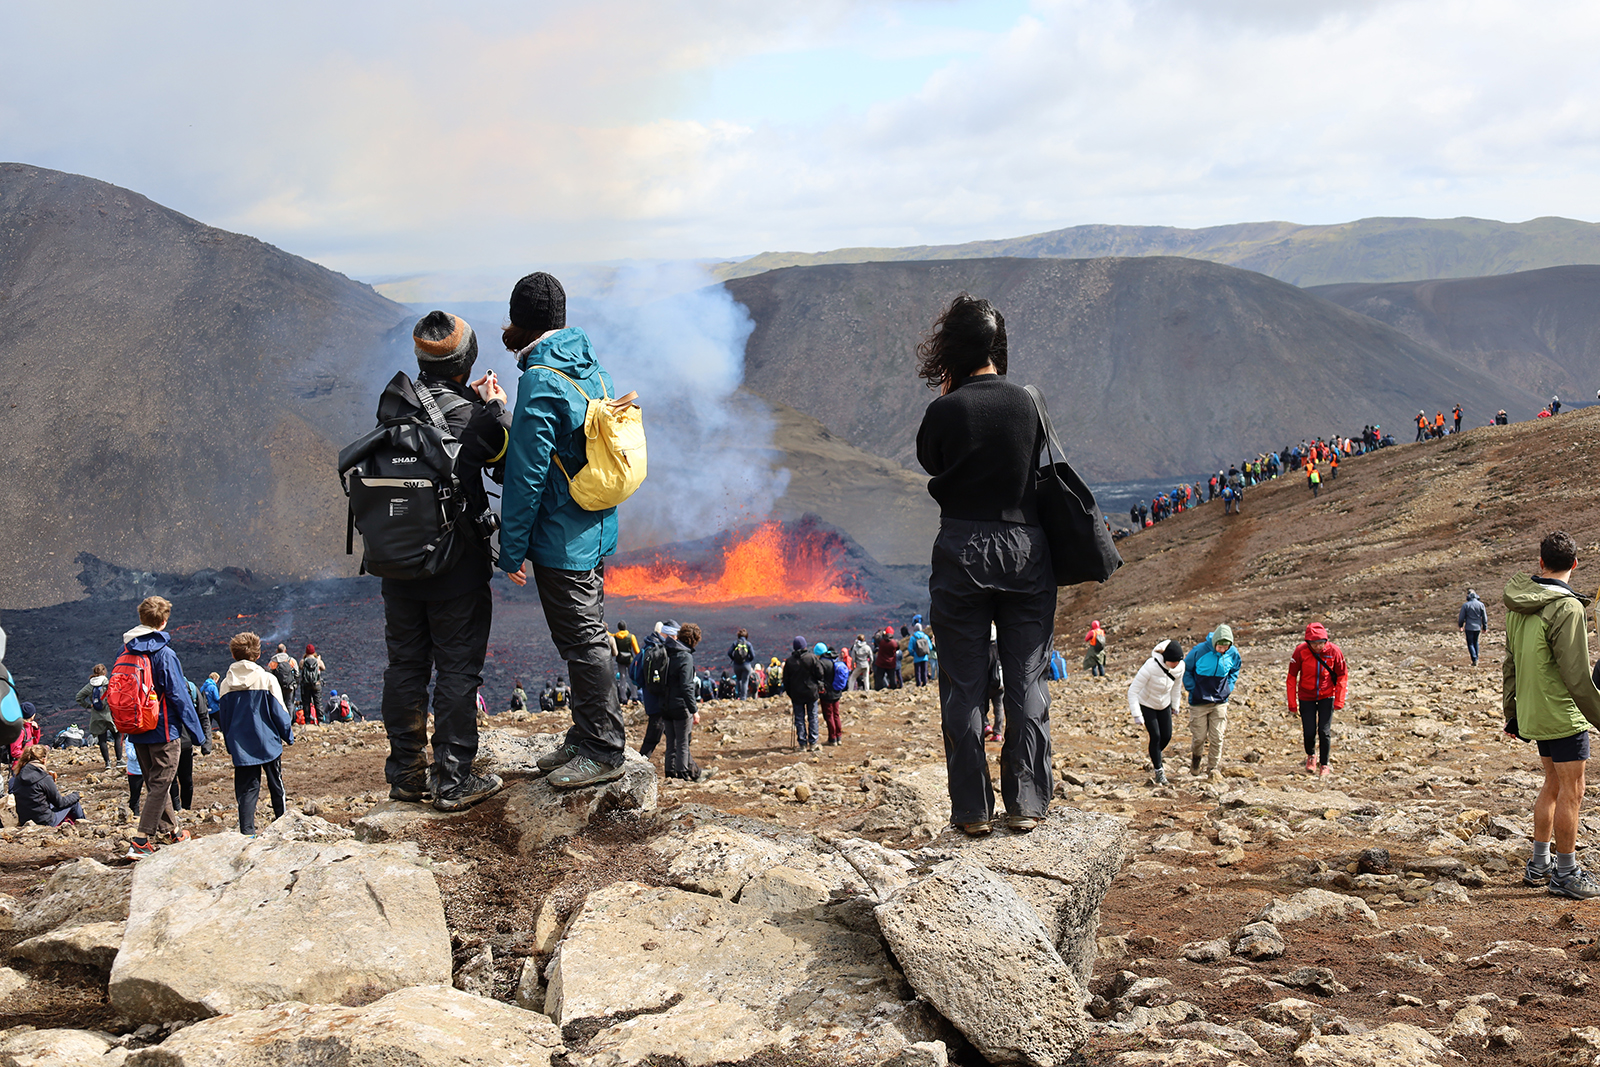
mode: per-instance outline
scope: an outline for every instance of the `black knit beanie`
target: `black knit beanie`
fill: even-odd
[[[514,326],[538,334],[551,330],[564,328],[566,324],[566,294],[561,284],[554,276],[542,271],[527,275],[516,283],[509,300],[509,317]]]
[[[1180,643],[1175,640],[1169,640],[1165,646],[1162,653],[1162,657],[1165,662],[1177,662],[1184,659],[1185,651]]]
[[[413,332],[414,347],[419,369],[437,377],[450,378],[469,373],[476,360],[478,348],[474,331],[466,321],[445,312],[436,310],[430,312],[417,322]]]

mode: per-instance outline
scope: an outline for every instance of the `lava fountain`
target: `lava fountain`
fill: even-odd
[[[710,558],[699,564],[658,553],[649,563],[608,567],[605,577],[606,594],[651,601],[698,604],[747,603],[785,604],[806,603],[857,603],[869,600],[860,574],[850,566],[848,544],[835,532],[804,525],[797,527],[769,521],[747,531],[736,533],[720,545],[720,558]]]

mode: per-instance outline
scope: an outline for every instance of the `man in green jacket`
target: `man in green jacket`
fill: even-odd
[[[1600,897],[1600,883],[1576,864],[1576,838],[1589,749],[1589,728],[1600,725],[1600,695],[1590,674],[1585,611],[1588,601],[1568,586],[1576,560],[1576,542],[1565,532],[1554,532],[1542,540],[1537,575],[1515,574],[1504,589],[1507,652],[1503,667],[1503,700],[1507,735],[1536,742],[1545,772],[1545,783],[1535,803],[1533,856],[1525,868],[1524,885],[1545,886],[1551,894],[1577,899]]]

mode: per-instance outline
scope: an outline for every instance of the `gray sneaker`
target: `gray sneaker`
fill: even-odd
[[[440,812],[453,812],[462,811],[498,793],[503,787],[503,780],[497,775],[474,775],[469,776],[453,790],[440,792],[433,801],[433,807]]]
[[[562,767],[549,773],[547,780],[555,789],[572,789],[601,784],[618,779],[622,776],[624,768],[622,763],[612,766],[608,766],[584,756],[578,756]]]
[[[550,754],[537,758],[535,765],[540,774],[545,775],[566,765],[578,756],[578,750],[576,746],[569,743],[564,743]]]
[[[1545,887],[1549,885],[1555,869],[1553,861],[1539,865],[1530,859],[1526,864],[1523,882],[1525,886],[1536,888]]]
[[[1551,894],[1581,900],[1600,897],[1600,883],[1581,867],[1577,867],[1565,874],[1557,872],[1551,875],[1547,891]]]

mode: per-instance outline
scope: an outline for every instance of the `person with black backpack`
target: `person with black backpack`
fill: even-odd
[[[679,628],[674,620],[656,623],[652,632],[647,635],[641,653],[632,663],[632,680],[638,687],[647,718],[646,730],[639,749],[640,755],[648,758],[662,738],[664,733],[660,717],[662,702],[667,682],[668,655],[664,646],[668,632],[676,634]]]
[[[326,668],[325,662],[316,651],[315,645],[308,643],[305,647],[305,654],[300,663],[300,699],[304,722],[316,724],[327,716],[321,714],[320,693],[322,678]]]
[[[727,654],[733,665],[735,686],[737,697],[741,702],[755,695],[751,682],[752,667],[756,659],[756,654],[749,640],[748,629],[742,627],[737,630],[736,637]]]
[[[89,712],[89,733],[97,739],[105,770],[110,772],[115,766],[112,757],[113,744],[117,763],[121,763],[124,757],[122,736],[115,728],[110,709],[105,700],[106,687],[109,683],[106,665],[96,663],[89,681],[76,695],[77,704]]]
[[[299,665],[287,651],[285,643],[279,643],[275,653],[269,662],[268,670],[278,682],[287,708],[292,712],[298,707],[297,696],[300,684],[300,676]]]
[[[412,335],[419,372],[416,382],[399,372],[378,400],[378,429],[346,449],[339,462],[351,494],[352,520],[365,541],[364,570],[381,575],[388,659],[380,710],[391,749],[384,769],[391,799],[418,803],[431,797],[437,811],[460,811],[501,791],[500,777],[471,773],[479,742],[476,709],[493,613],[491,539],[498,523],[490,509],[482,475],[501,481],[511,422],[506,396],[492,370],[468,382],[479,349],[475,335],[464,319],[434,310],[417,321]],[[422,496],[394,495],[402,510],[381,507],[384,496],[365,493],[387,481]],[[428,686],[433,678],[432,760],[428,759]],[[363,506],[362,517],[356,514],[358,495]]]

